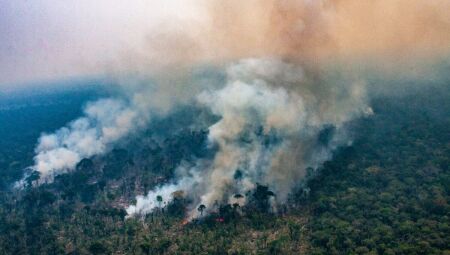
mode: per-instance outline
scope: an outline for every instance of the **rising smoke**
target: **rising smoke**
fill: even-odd
[[[219,149],[214,158],[207,166],[203,161],[191,168],[180,171],[178,182],[168,184],[150,192],[146,197],[138,196],[137,204],[128,207],[128,214],[145,214],[156,208],[155,197],[159,195],[171,199],[170,192],[182,189],[193,202],[190,217],[194,216],[198,205],[202,204],[211,209],[213,204],[233,201],[235,194],[245,194],[255,188],[258,183],[269,185],[277,195],[277,202],[285,202],[288,194],[305,175],[307,166],[315,168],[330,157],[330,152],[336,147],[349,141],[345,135],[344,124],[354,118],[372,112],[366,103],[364,87],[361,83],[348,84],[340,86],[331,86],[325,83],[306,83],[304,71],[299,66],[276,59],[247,59],[228,66],[226,86],[217,90],[206,90],[198,95],[197,102],[208,109],[215,115],[219,116],[220,120],[209,127],[209,144]],[[336,134],[332,141],[319,145],[318,140],[319,133],[328,126],[336,127]],[[195,179],[191,176],[202,176]],[[237,171],[241,177],[236,177]],[[245,203],[244,199],[240,203]]]
[[[145,124],[146,113],[141,111],[137,106],[118,99],[103,99],[88,105],[84,111],[85,116],[78,119],[72,122],[66,127],[61,128],[52,134],[45,134],[40,137],[36,149],[35,164],[32,168],[40,173],[40,182],[48,182],[52,181],[54,176],[75,168],[76,164],[84,158],[88,158],[97,155],[105,153],[110,146],[131,132],[141,127]]]
[[[209,127],[208,145],[217,150],[213,160],[200,159],[190,167],[180,166],[174,180],[153,190],[144,196],[138,196],[136,205],[131,205],[126,211],[131,215],[149,213],[157,207],[156,196],[161,195],[165,201],[169,201],[173,192],[183,190],[192,202],[190,217],[196,217],[196,207],[203,203],[209,210],[215,202],[236,202],[234,196],[254,189],[257,183],[268,185],[275,192],[277,203],[286,201],[288,194],[304,177],[306,168],[316,168],[331,156],[331,152],[337,147],[349,143],[352,139],[346,135],[346,124],[354,119],[371,113],[364,82],[353,72],[343,67],[337,68],[345,73],[336,76],[330,68],[357,58],[368,60],[391,59],[413,55],[444,53],[449,51],[450,27],[449,2],[444,0],[421,1],[417,0],[395,0],[363,1],[359,0],[301,1],[286,0],[204,1],[198,0],[199,6],[206,15],[190,23],[161,26],[159,33],[150,32],[150,40],[143,47],[143,56],[117,65],[115,73],[135,73],[139,76],[151,77],[157,80],[156,90],[153,86],[131,86],[128,81],[121,82],[125,92],[122,99],[107,99],[98,101],[85,107],[85,116],[52,134],[42,135],[37,146],[34,169],[41,174],[41,182],[51,181],[55,175],[72,170],[81,159],[105,153],[118,141],[126,138],[131,133],[147,126],[154,112],[169,114],[174,105],[195,104],[208,110],[220,119]],[[226,71],[226,80],[222,82],[191,81],[193,69],[206,64]],[[321,133],[330,127],[334,130],[332,138],[325,143],[318,142]],[[186,29],[171,30],[178,25]],[[245,199],[240,199],[238,203],[245,204]]]

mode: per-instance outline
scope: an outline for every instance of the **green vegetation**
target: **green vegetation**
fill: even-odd
[[[48,85],[48,91],[44,90],[34,90],[20,91],[5,93],[0,92],[0,170],[1,174],[0,181],[0,190],[4,191],[9,189],[12,182],[19,180],[22,177],[23,169],[31,165],[34,154],[34,148],[41,133],[44,132],[51,132],[77,117],[81,114],[83,105],[88,101],[104,96],[106,93],[101,90],[101,87],[92,84],[92,81],[72,82],[67,81],[66,84],[56,84]],[[64,89],[57,87],[61,85]]]
[[[230,205],[217,205],[216,212],[185,225],[185,207],[188,202],[180,192],[170,204],[158,197],[159,209],[141,219],[127,218],[123,208],[138,194],[144,193],[157,184],[172,178],[175,167],[184,160],[200,156],[207,157],[207,152],[201,149],[207,134],[201,131],[195,132],[181,129],[162,141],[148,139],[143,147],[138,139],[104,156],[84,160],[78,164],[77,171],[59,176],[53,184],[22,190],[4,190],[0,195],[0,254],[450,254],[450,96],[450,87],[438,87],[402,96],[373,99],[374,115],[351,123],[354,140],[352,145],[337,150],[335,156],[316,172],[307,183],[307,187],[294,192],[288,203],[275,212],[269,209],[268,199],[274,195],[268,187],[260,186],[249,195],[252,201],[248,206]],[[27,154],[15,161],[31,160]],[[201,214],[205,207],[194,208]],[[235,194],[238,199],[246,194]],[[234,178],[240,178],[237,170]]]
[[[421,96],[413,95],[402,98],[393,98],[374,102],[376,115],[357,123],[358,136],[353,146],[343,150],[331,161],[326,163],[319,176],[310,182],[311,193],[309,206],[311,209],[310,222],[312,254],[445,254],[450,252],[450,111],[449,95],[448,90],[432,90]]]

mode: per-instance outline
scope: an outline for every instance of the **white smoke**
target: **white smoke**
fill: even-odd
[[[144,75],[133,77],[117,77],[119,81],[117,85],[121,95],[116,98],[101,99],[90,103],[85,107],[83,116],[71,122],[67,126],[60,129],[51,134],[42,134],[35,149],[34,165],[29,168],[40,173],[40,178],[36,184],[52,182],[56,175],[72,171],[83,158],[89,158],[96,155],[101,155],[111,150],[116,143],[133,133],[147,127],[154,115],[167,115],[175,105],[185,104],[206,87],[214,87],[218,85],[214,81],[208,82],[210,78],[201,76],[192,80],[181,73],[174,73],[159,79],[157,83]],[[15,187],[23,187],[28,174],[23,179],[16,183]]]
[[[127,213],[150,212],[155,208],[155,198],[158,193],[167,190],[184,190],[193,202],[191,206],[190,218],[195,217],[197,205],[204,204],[207,209],[217,202],[235,201],[234,195],[247,193],[256,187],[257,183],[266,184],[276,193],[278,202],[284,202],[288,194],[303,178],[307,167],[316,167],[329,158],[333,149],[348,141],[343,128],[344,124],[353,118],[369,113],[370,109],[366,104],[364,89],[363,85],[358,83],[345,85],[309,82],[305,77],[304,71],[297,65],[288,63],[275,59],[246,59],[228,67],[228,80],[223,88],[204,91],[198,95],[197,102],[211,111],[215,115],[219,116],[220,120],[209,127],[209,144],[218,148],[215,158],[209,164],[197,163],[195,167],[185,171],[187,177],[181,177],[178,185],[169,184],[151,192],[145,197],[139,196],[137,205],[128,207]],[[318,134],[328,126],[333,126],[336,130],[334,138],[324,147],[317,144]],[[202,176],[194,182],[185,181],[193,175]],[[235,176],[237,169],[242,175],[239,179]]]
[[[192,202],[189,207],[189,218],[196,217],[198,205],[205,204],[207,213],[218,203],[236,202],[243,206],[248,198],[236,199],[235,194],[246,194],[260,184],[268,185],[276,195],[276,203],[285,202],[289,193],[304,177],[308,167],[316,168],[330,157],[333,149],[348,142],[344,126],[348,121],[371,112],[368,106],[363,83],[350,83],[331,77],[317,79],[313,70],[305,71],[297,64],[275,59],[243,59],[227,67],[225,83],[219,86],[216,81],[200,80],[196,87],[185,79],[178,79],[173,83],[156,86],[137,84],[128,84],[124,99],[103,99],[87,105],[84,111],[84,116],[51,134],[42,135],[36,148],[35,164],[32,168],[40,173],[38,184],[52,181],[56,175],[73,170],[82,159],[106,153],[119,141],[134,132],[146,127],[156,111],[167,115],[175,103],[194,103],[209,110],[212,114],[218,116],[219,120],[209,127],[208,143],[217,152],[212,160],[200,159],[191,167],[178,167],[175,180],[154,190],[143,196],[138,196],[135,204],[126,208],[129,215],[145,215],[161,205],[157,200],[158,195],[167,203],[173,199],[172,194],[181,189]],[[320,132],[330,126],[335,129],[333,139],[322,145],[317,142]]]
[[[84,110],[84,116],[70,123],[52,134],[43,134],[39,139],[36,149],[35,164],[32,169],[40,173],[40,183],[45,182],[51,182],[56,175],[72,170],[83,158],[87,158],[107,152],[110,146],[133,131],[144,126],[149,116],[143,111],[141,107],[133,102],[128,102],[118,99],[102,99],[95,102],[88,104]]]
[[[157,208],[161,207],[168,202],[172,201],[175,192],[180,191],[189,190],[193,188],[201,179],[197,172],[193,174],[185,172],[183,174],[184,176],[172,183],[166,184],[158,187],[151,191],[145,196],[140,195],[136,197],[136,205],[131,205],[126,209],[128,216],[137,215],[144,215],[148,214],[152,212]],[[180,167],[177,172],[185,171],[185,169]],[[158,195],[162,198],[161,202],[157,201]]]

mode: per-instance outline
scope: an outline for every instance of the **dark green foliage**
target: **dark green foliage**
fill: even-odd
[[[313,253],[342,254],[437,254],[450,249],[450,195],[448,191],[450,173],[448,168],[450,161],[450,133],[448,129],[450,125],[450,102],[444,98],[450,98],[449,89],[431,90],[420,96],[414,95],[403,98],[384,98],[374,102],[375,115],[355,124],[357,138],[353,146],[340,151],[331,162],[326,163],[318,177],[310,181],[311,194],[310,203],[312,212],[310,225],[311,233],[310,239]]]
[[[262,184],[257,184],[257,186],[250,199],[250,207],[257,210],[261,212],[266,212],[270,209],[270,204],[269,200],[270,198],[275,196],[275,194],[271,191],[270,191],[268,186],[260,185]]]
[[[0,92],[0,169],[1,173],[0,184],[0,190],[6,190],[10,188],[13,182],[22,179],[23,169],[33,164],[34,148],[37,141],[42,132],[52,132],[80,115],[82,111],[82,107],[86,102],[107,95],[100,86],[96,85],[99,81],[80,80],[69,80],[61,83],[48,85],[48,89],[34,90],[28,88],[28,90],[5,93]]]
[[[205,148],[206,132],[188,130],[183,127],[174,127],[170,136],[153,137],[148,133],[118,147],[106,155],[82,160],[77,167],[77,171],[57,176],[53,184],[19,190],[0,191],[0,254],[308,254],[449,254],[450,248],[450,122],[450,88],[445,87],[403,97],[379,98],[372,101],[375,115],[350,123],[354,139],[353,145],[337,150],[332,160],[325,163],[315,174],[313,169],[307,170],[313,178],[299,191],[291,196],[288,204],[273,209],[269,201],[277,196],[270,190],[270,186],[260,185],[248,193],[233,195],[239,201],[250,201],[247,206],[218,203],[210,208],[192,208],[204,216],[187,224],[183,222],[188,212],[189,201],[181,191],[175,194],[172,202],[158,200],[160,208],[142,219],[126,218],[125,208],[135,197],[172,178],[176,167],[198,157],[210,157]],[[15,178],[10,170],[31,160],[32,151],[12,159],[20,162],[6,168],[4,183],[8,187]],[[322,131],[318,144],[326,145],[334,131],[331,126]],[[176,119],[158,125],[161,132],[176,124]],[[238,182],[242,177],[242,171],[238,170],[233,175]],[[20,148],[23,140],[17,139],[15,148]],[[5,157],[0,162],[10,162],[11,158]]]
[[[89,251],[93,254],[107,254],[108,252],[108,250],[106,246],[100,242],[95,242],[89,246]]]

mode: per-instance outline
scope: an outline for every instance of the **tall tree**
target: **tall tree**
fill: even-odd
[[[197,210],[200,212],[201,216],[203,216],[203,212],[206,207],[204,204],[203,204],[199,205],[199,206]]]

